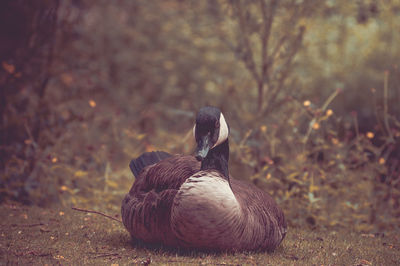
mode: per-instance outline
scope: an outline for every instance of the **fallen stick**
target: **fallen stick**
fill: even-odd
[[[119,256],[119,253],[111,253],[107,254],[101,254],[91,257],[94,258],[106,257],[113,256]]]
[[[11,224],[12,227],[32,227],[45,225],[47,224],[41,223],[37,223],[35,224]]]
[[[105,217],[121,223],[122,223],[122,221],[113,217],[97,211],[89,210],[88,210],[74,207],[70,207],[74,210],[88,213],[92,213],[101,215]]]

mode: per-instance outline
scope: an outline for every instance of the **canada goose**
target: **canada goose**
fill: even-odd
[[[122,202],[122,218],[125,226],[133,238],[142,240],[147,243],[160,244],[172,247],[179,247],[221,251],[266,250],[274,250],[283,239],[286,233],[286,222],[282,211],[269,194],[252,185],[240,181],[230,177],[228,171],[229,149],[229,128],[221,111],[215,107],[203,107],[198,112],[193,132],[197,145],[196,156],[173,155],[163,152],[157,152],[145,153],[130,163],[130,167],[136,179],[130,191]]]

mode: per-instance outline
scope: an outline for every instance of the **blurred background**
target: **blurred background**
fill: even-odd
[[[191,133],[196,111],[204,105],[214,105],[221,108],[231,128],[231,149],[230,172],[233,177],[251,182],[269,192],[283,208],[290,226],[317,228],[348,228],[361,232],[378,232],[398,230],[400,226],[400,30],[400,1],[396,0],[326,0],[195,1],[169,0],[162,1],[50,0],[35,1],[1,0],[0,8],[0,201],[14,201],[50,207],[54,204],[83,207],[110,213],[119,213],[121,200],[135,180],[128,167],[130,159],[146,151],[163,150],[172,153],[191,154],[195,148]]]

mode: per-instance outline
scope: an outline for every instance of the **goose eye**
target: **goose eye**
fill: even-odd
[[[220,127],[220,123],[218,119],[215,123],[215,128],[219,128]]]

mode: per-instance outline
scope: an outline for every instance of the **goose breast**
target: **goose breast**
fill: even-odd
[[[227,181],[223,179],[220,173],[215,171],[200,171],[185,181],[174,198],[171,214],[171,223],[172,229],[178,238],[182,241],[184,246],[205,249],[226,249],[232,245],[232,241],[238,237],[231,234],[238,231],[232,229],[238,226],[237,217],[241,216],[240,206]]]
[[[231,186],[218,171],[200,171],[186,180],[182,185],[174,199],[171,212],[171,222],[172,230],[184,246],[212,250],[273,250],[282,240],[286,231],[286,225],[282,211],[268,194],[256,187],[231,178]]]

